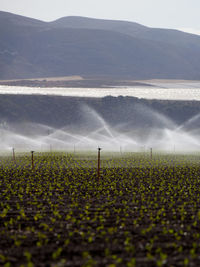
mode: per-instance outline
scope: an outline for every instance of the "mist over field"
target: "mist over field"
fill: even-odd
[[[179,151],[198,151],[200,147],[199,138],[200,132],[199,128],[200,124],[200,106],[199,102],[194,103],[189,101],[162,101],[156,100],[152,101],[130,97],[113,97],[109,96],[104,98],[82,98],[51,96],[44,96],[0,95],[1,116],[0,133],[2,142],[0,147],[2,151],[9,151],[14,147],[21,151],[30,150],[43,151],[56,150],[73,151],[75,146],[77,150],[90,150],[95,151],[98,146],[110,151],[142,151],[147,150],[151,147],[159,151],[166,151],[170,152]]]

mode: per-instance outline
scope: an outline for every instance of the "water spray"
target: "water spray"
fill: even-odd
[[[76,154],[80,148],[82,150],[97,149],[97,144],[101,144],[104,150],[111,151],[118,151],[122,156],[125,151],[140,151],[142,146],[144,147],[144,157],[152,158],[150,149],[151,147],[160,151],[170,151],[175,154],[179,152],[192,151],[200,151],[200,143],[199,139],[200,133],[200,127],[196,127],[200,124],[200,113],[179,126],[167,117],[161,114],[157,114],[155,111],[151,113],[148,108],[142,115],[146,119],[150,117],[152,122],[152,126],[145,127],[129,124],[122,125],[118,125],[111,126],[96,112],[90,109],[86,113],[88,121],[87,122],[88,128],[85,127],[85,120],[82,128],[76,125],[70,126],[71,130],[67,127],[59,129],[54,128],[50,129],[48,126],[31,123],[25,123],[17,125],[12,125],[6,128],[0,125],[0,134],[3,138],[0,147],[1,151],[11,151],[12,147],[15,143],[15,150],[28,151],[34,150],[38,151],[43,149],[52,152],[58,150],[70,150]],[[139,110],[137,111],[139,115],[142,111]],[[14,162],[14,156],[11,155]]]

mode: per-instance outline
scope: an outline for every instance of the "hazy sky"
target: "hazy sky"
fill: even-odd
[[[0,11],[6,11],[22,15],[47,21],[51,21],[64,16],[84,16],[98,18],[110,19],[127,20],[137,22],[151,27],[174,28],[182,29],[188,31],[200,32],[200,0],[0,0]]]

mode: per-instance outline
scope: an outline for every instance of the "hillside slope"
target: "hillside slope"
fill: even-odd
[[[70,97],[29,95],[0,95],[0,124],[3,125],[5,121],[10,124],[27,122],[38,123],[58,128],[68,126],[71,130],[74,126],[85,131],[89,129],[91,125],[98,123],[98,116],[94,113],[97,112],[110,126],[115,127],[121,125],[123,130],[140,128],[147,129],[150,127],[162,127],[165,123],[166,119],[163,119],[162,114],[170,118],[178,125],[180,125],[194,116],[200,113],[200,102],[196,101],[164,101],[139,99],[132,97],[112,97],[110,96],[102,98],[86,98]],[[198,120],[192,121],[196,128],[200,126],[200,118],[198,115]],[[92,109],[88,111],[84,107],[88,107]],[[164,126],[169,127],[169,125]]]
[[[136,79],[166,78],[179,79],[200,79],[200,37],[172,30],[153,29],[134,23],[128,22],[99,20],[75,17],[68,17],[52,22],[44,22],[0,11],[0,79],[20,79],[27,78],[76,75]]]

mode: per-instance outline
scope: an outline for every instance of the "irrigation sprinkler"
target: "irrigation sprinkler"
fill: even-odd
[[[74,155],[76,151],[76,147],[74,143]]]
[[[144,144],[143,149],[143,155],[145,159],[146,156],[146,146]]]
[[[36,151],[31,151],[32,159],[32,170],[34,167],[34,152]]]
[[[150,148],[150,157],[152,161],[153,155],[153,150],[154,149]]]
[[[12,148],[13,160],[15,162],[16,162],[15,155],[15,150],[16,149]]]
[[[100,180],[100,151],[103,149],[99,147],[98,148],[98,165],[97,169],[98,183]]]

